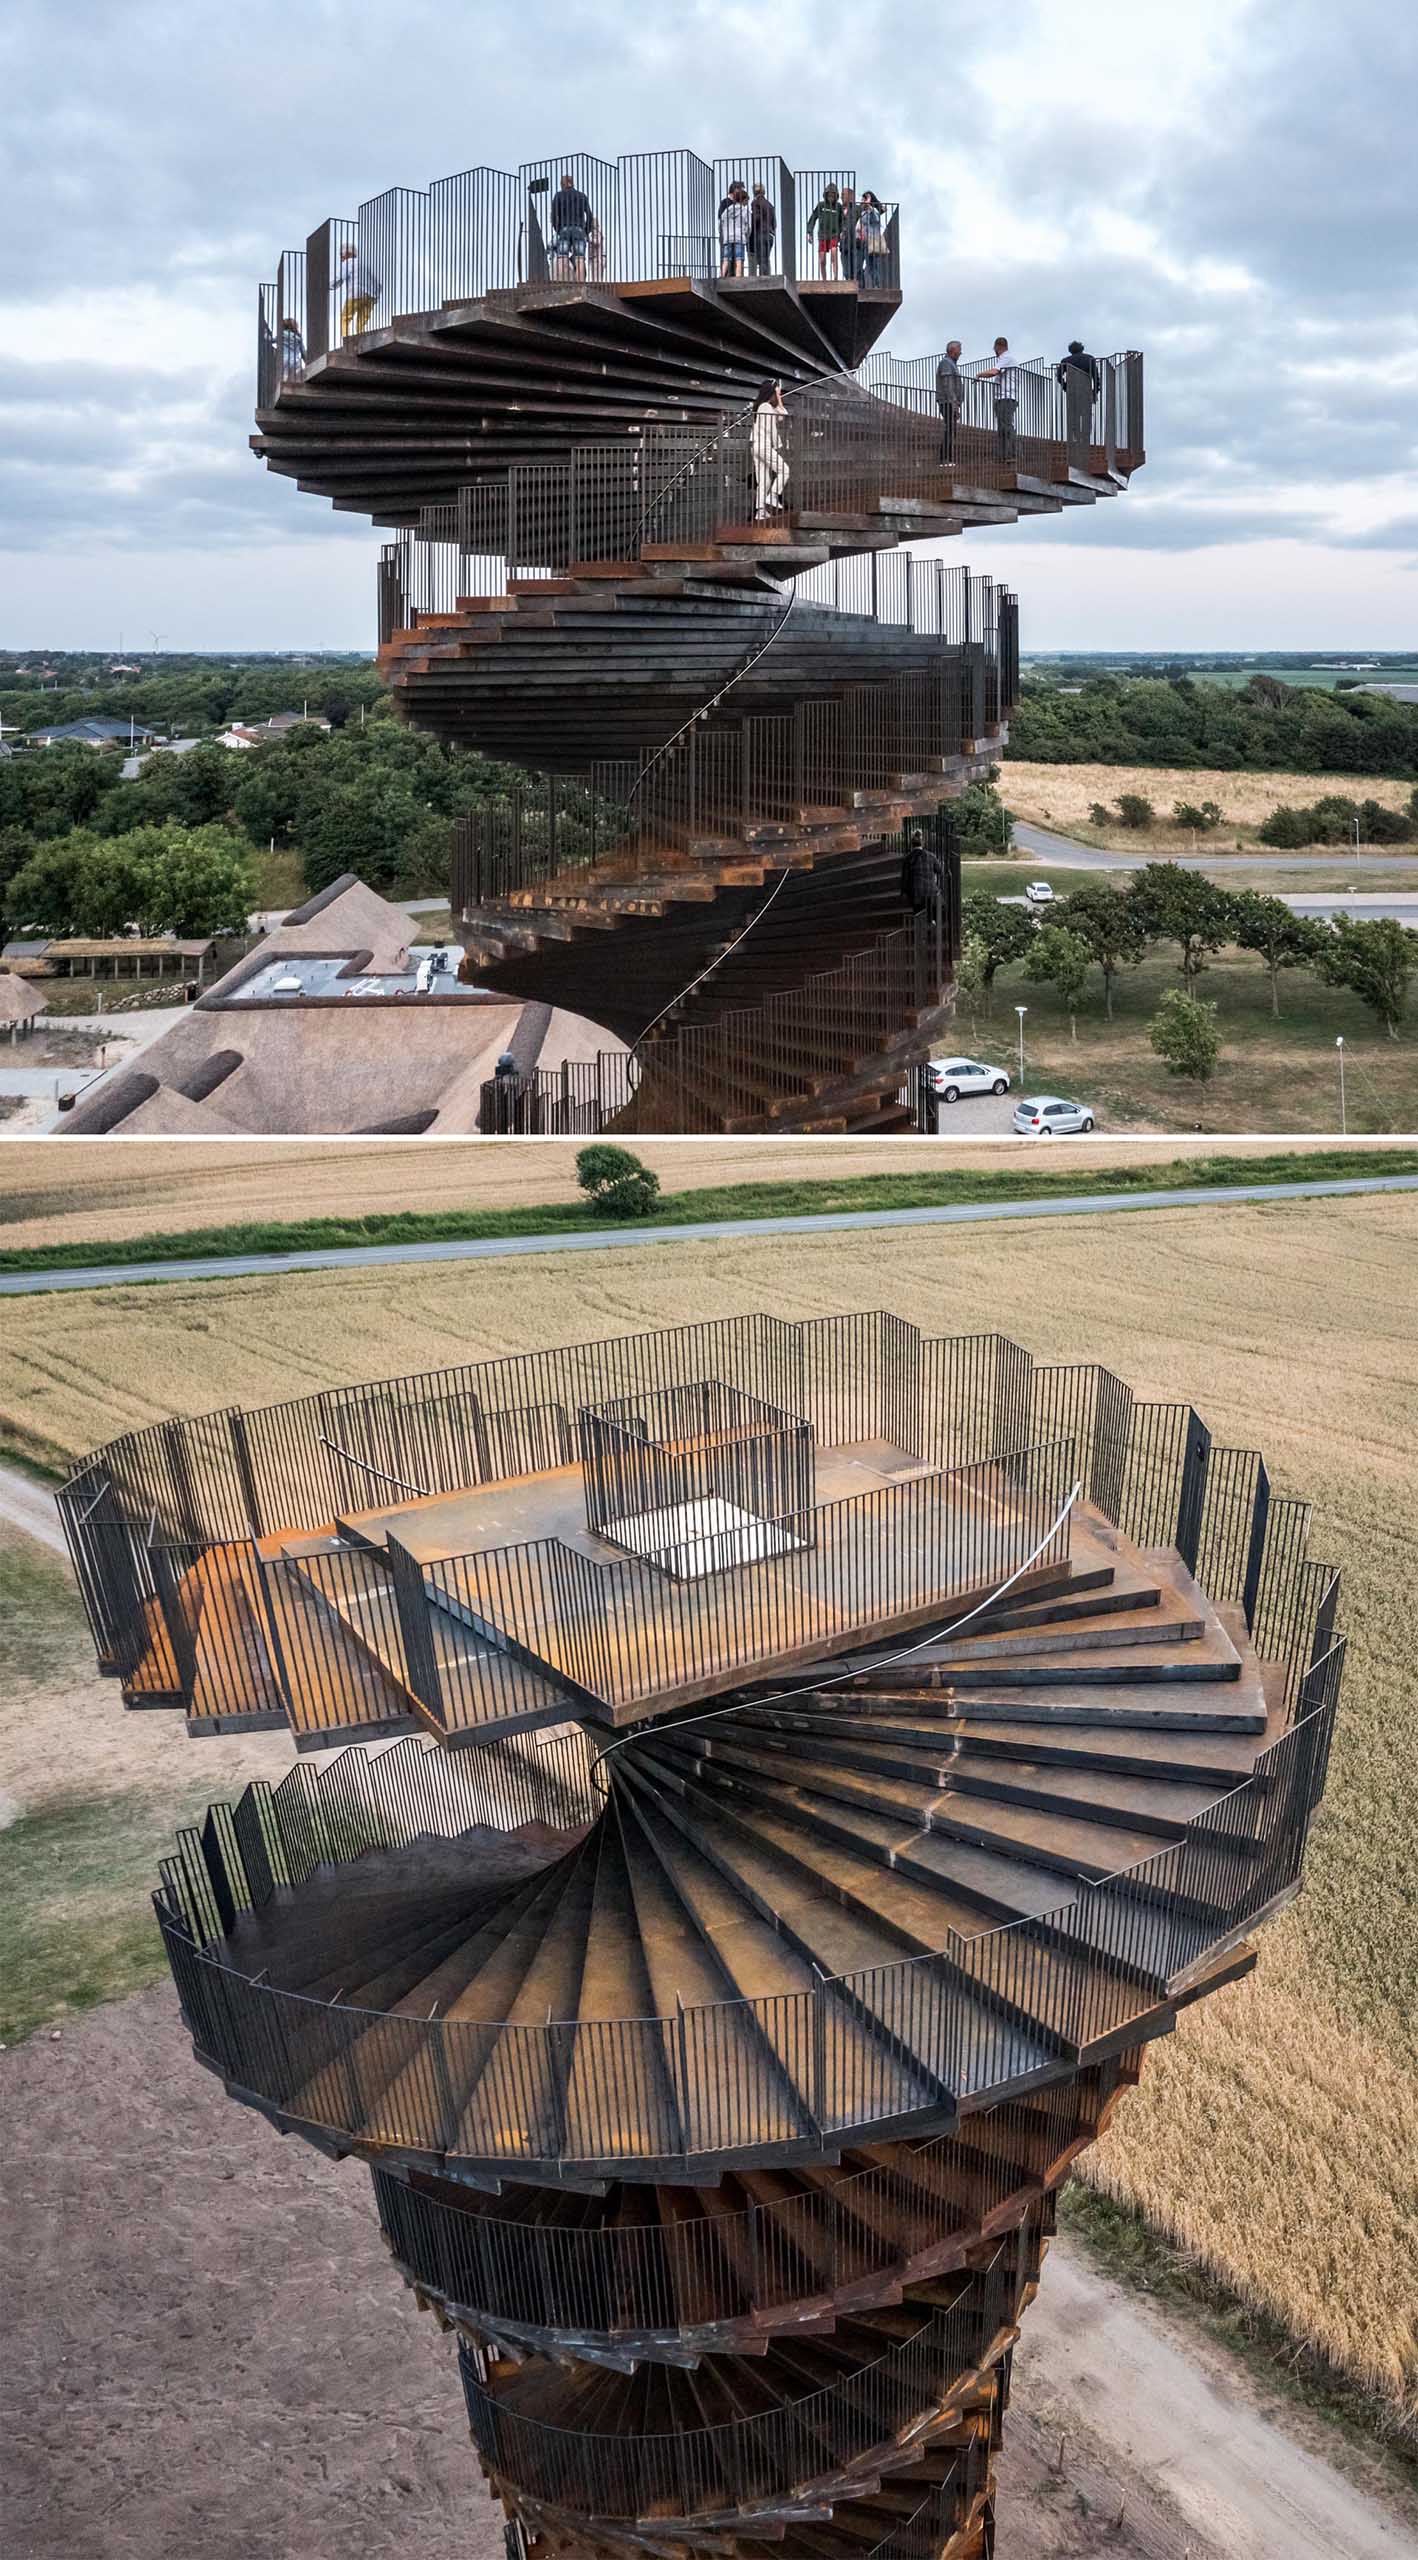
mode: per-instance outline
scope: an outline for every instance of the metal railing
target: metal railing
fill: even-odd
[[[82,1463],[57,1499],[99,1660],[137,1695],[151,1690],[190,1706],[192,1644],[202,1647],[204,1680],[227,1714],[291,1703],[276,1642],[252,1642],[247,1599],[270,1582],[255,1572],[255,1546],[279,1533],[317,1531],[370,1505],[369,1470],[444,1494],[574,1461],[578,1413],[592,1403],[718,1378],[810,1422],[822,1446],[882,1438],[937,1469],[958,1466],[1034,1440],[1074,1439],[1085,1470],[1085,1498],[1139,1544],[1176,1544],[1213,1599],[1241,1606],[1262,1659],[1284,1661],[1292,1709],[1315,1641],[1334,1634],[1337,1574],[1308,1555],[1309,1506],[1275,1495],[1260,1453],[1217,1448],[1189,1406],[1146,1403],[1099,1364],[1035,1364],[1023,1348],[998,1335],[928,1338],[896,1316],[879,1312],[793,1324],[767,1316],[739,1317],[318,1393],[245,1413],[229,1408],[124,1434]],[[234,1592],[229,1602],[185,1586],[202,1572]],[[166,1580],[160,1590],[156,1551],[167,1550]],[[169,1622],[179,1602],[187,1631]]]
[[[933,354],[907,359],[874,350],[852,377],[860,387],[913,420],[946,451],[961,482],[985,472],[981,485],[1008,486],[1016,473],[1058,482],[1066,470],[1128,474],[1144,463],[1144,358],[1134,349],[1096,359],[1096,376],[1046,358],[986,357],[959,365],[961,404],[947,426],[936,385],[941,356]]]
[[[1260,1755],[1249,1778],[1194,1816],[1182,1840],[1102,1882],[1085,1884],[1055,1910],[966,1938],[950,1929],[942,1950],[819,1979],[814,1989],[680,2008],[674,2017],[548,2022],[544,2026],[379,2012],[313,1998],[251,1977],[219,1954],[239,1914],[328,1854],[311,1845],[305,1763],[289,1806],[255,1781],[234,1809],[213,1807],[201,1832],[181,1835],[154,1902],[186,2020],[198,2051],[234,2086],[286,2120],[348,2146],[431,2161],[635,2163],[757,2153],[773,2142],[816,2141],[988,2104],[1000,2087],[1045,2081],[1165,2008],[1169,1994],[1298,1882],[1311,1815],[1324,1787],[1344,1656],[1340,1638],[1303,1677],[1299,1720]],[[406,1782],[431,1756],[401,1763],[393,1789],[384,1785],[383,1761],[418,1749],[406,1742],[385,1753],[346,1752],[328,1775],[349,1856],[432,1829],[456,1836],[457,1790],[468,1754],[447,1755],[432,1818]],[[839,2030],[865,2017],[876,2033],[841,2044]]]
[[[889,2286],[929,2262],[942,2269],[982,2240],[985,2224],[1009,2212],[1018,2218],[1078,2149],[1095,2137],[1121,2068],[1112,2060],[1030,2100],[1005,2102],[988,2111],[988,2138],[947,2133],[899,2153],[890,2165],[848,2170],[827,2184],[733,2210],[628,2223],[619,2214],[594,2227],[573,2227],[467,2191],[457,2203],[378,2167],[372,2174],[383,2236],[408,2278],[453,2316],[477,2328],[537,2339],[549,2332],[619,2344],[725,2347],[735,2323],[800,2318],[805,2305],[834,2299],[851,2286],[856,2300],[874,2277]]]
[[[986,2268],[966,2282],[955,2302],[922,2318],[912,2335],[856,2371],[844,2369],[822,2388],[752,2416],[659,2434],[581,2431],[556,2426],[524,2413],[488,2387],[477,2351],[461,2346],[459,2360],[473,2439],[488,2469],[541,2503],[582,2516],[619,2520],[736,2514],[786,2497],[804,2503],[810,2484],[839,2480],[865,2457],[943,2411],[993,2356],[1002,2332],[1015,2326],[1022,2287],[1037,2274],[1038,2242],[1030,2253],[1003,2242]]]
[[[354,217],[334,217],[318,225],[301,248],[282,254],[274,283],[261,287],[258,320],[258,406],[269,407],[285,382],[302,380],[312,362],[366,331],[490,295],[656,281],[813,283],[819,279],[821,222],[813,219],[828,184],[855,188],[855,171],[791,172],[777,155],[729,155],[710,162],[687,150],[624,155],[616,162],[581,153],[529,161],[514,171],[478,167],[435,182],[426,190],[394,188],[362,205]],[[899,287],[899,211],[892,202],[862,228],[859,203],[847,250],[848,265],[863,290]],[[744,188],[745,214],[729,210],[736,181]],[[829,278],[841,280],[841,248]]]

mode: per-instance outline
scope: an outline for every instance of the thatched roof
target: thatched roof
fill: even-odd
[[[0,974],[0,1026],[28,1022],[45,1010],[47,999],[44,993],[27,979],[7,971]]]

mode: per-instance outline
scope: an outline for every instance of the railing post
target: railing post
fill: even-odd
[[[1248,1631],[1254,1628],[1259,1599],[1259,1590],[1267,1537],[1270,1505],[1270,1482],[1264,1459],[1258,1459],[1251,1528],[1243,1588],[1243,1610]]]
[[[1195,1572],[1212,1437],[1193,1409],[1188,1408],[1185,1447],[1179,1491],[1175,1543],[1190,1572]]]
[[[826,2098],[827,2076],[826,2041],[826,2009],[827,1979],[820,1967],[813,1963],[814,1982],[812,1996],[813,2074],[812,2116],[819,2134],[826,2129]]]

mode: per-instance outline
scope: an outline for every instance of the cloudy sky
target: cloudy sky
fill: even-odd
[[[876,0],[822,7],[821,0],[397,0],[6,0],[0,19],[0,645],[235,648],[371,645],[376,535],[265,473],[248,452],[257,282],[320,221],[394,185],[576,149],[777,150],[793,167],[855,162],[861,182],[901,201],[904,306],[884,344],[901,355],[937,350],[952,333],[980,352],[1002,328],[1019,351],[1140,346],[1148,353],[1148,469],[1121,502],[979,537],[952,553],[1019,585],[1025,648],[1418,647],[1418,12],[1401,0],[1085,0]]]

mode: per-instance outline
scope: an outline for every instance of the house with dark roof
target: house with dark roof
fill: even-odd
[[[77,720],[33,730],[29,733],[32,744],[45,746],[67,743],[82,743],[95,747],[134,742],[138,740],[153,741],[159,733],[134,720],[89,716]]]

